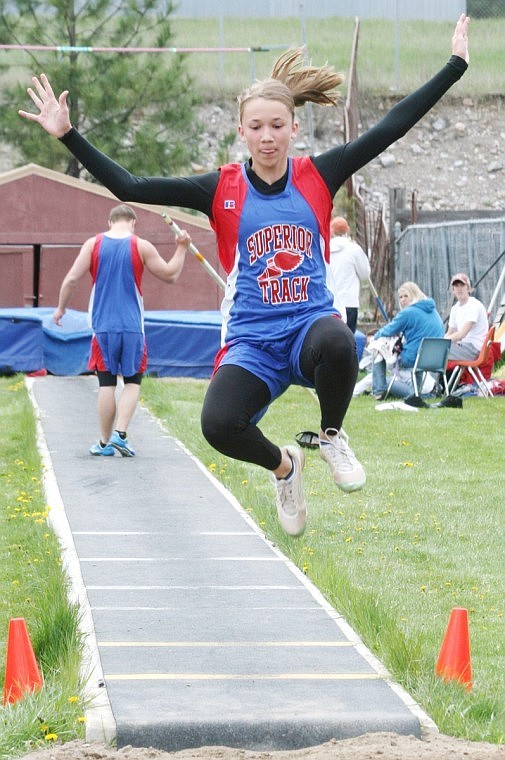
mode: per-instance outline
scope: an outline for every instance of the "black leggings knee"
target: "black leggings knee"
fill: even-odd
[[[217,371],[210,383],[204,402],[201,415],[202,434],[213,448],[232,458],[257,464],[269,470],[275,470],[281,462],[281,450],[266,438],[253,420],[271,401],[269,389],[265,382],[246,369],[233,365],[223,365]],[[314,385],[318,396],[321,412],[321,429],[326,430],[332,428],[339,430],[352,397],[358,370],[358,363],[354,335],[340,319],[333,317],[322,317],[312,325],[303,342],[300,354],[300,368],[305,378]]]
[[[268,440],[251,420],[257,414],[270,403],[270,392],[265,382],[247,370],[235,365],[224,365],[218,369],[209,386],[204,402],[201,415],[201,424],[203,435],[212,447],[226,455],[235,459],[251,462],[270,470],[276,469],[281,461],[281,450]]]

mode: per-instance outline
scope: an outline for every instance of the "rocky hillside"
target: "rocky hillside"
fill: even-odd
[[[482,209],[500,211],[505,207],[505,101],[498,97],[481,103],[468,99],[455,101],[447,97],[403,138],[363,169],[360,178],[367,196],[367,203],[388,203],[389,188],[405,187],[407,200],[413,191],[417,191],[418,208],[426,211],[439,210],[469,210]],[[231,146],[223,148],[229,135],[236,135],[236,104],[218,105],[214,103],[203,106],[198,110],[203,127],[201,142],[201,164],[192,168],[196,171],[206,171],[227,160],[241,160],[245,159],[244,144],[236,138]],[[343,140],[342,108],[312,107],[312,118],[314,139],[312,145],[307,124],[307,111],[299,109],[300,129],[293,153],[300,155],[321,151]],[[362,103],[360,132],[372,126],[393,103],[379,102]],[[10,150],[0,145],[0,171],[11,170],[16,155]]]
[[[505,102],[498,98],[479,103],[469,99],[452,101],[446,98],[403,138],[362,170],[361,179],[368,195],[367,202],[388,201],[389,188],[402,187],[406,189],[408,199],[413,191],[417,190],[418,208],[426,210],[468,210],[483,209],[501,211],[505,204]],[[294,154],[317,153],[343,140],[342,109],[325,109],[314,106],[312,113],[314,144],[310,144],[305,113],[300,111],[300,132],[294,147]],[[202,136],[202,155],[206,159],[201,168],[205,170],[215,167],[217,162],[224,159],[219,149],[225,136],[236,131],[236,111],[234,106],[219,106],[214,104],[200,108],[200,116],[205,126]],[[360,131],[372,126],[392,104],[383,101],[364,104],[361,115]],[[237,139],[228,150],[228,160],[242,160],[244,156],[244,144]]]

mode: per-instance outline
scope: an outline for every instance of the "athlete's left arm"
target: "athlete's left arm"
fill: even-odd
[[[147,269],[155,276],[162,281],[169,283],[175,283],[181,274],[184,265],[186,253],[191,242],[191,238],[187,231],[182,230],[180,235],[176,239],[176,249],[171,259],[167,262],[163,259],[153,244],[146,240],[139,238],[138,243],[139,252]]]
[[[312,159],[328,187],[332,198],[345,180],[396,141],[402,137],[434,106],[453,84],[459,80],[467,68],[469,59],[467,39],[468,17],[461,15],[452,38],[452,56],[446,65],[431,79],[413,93],[404,98],[390,110],[382,120],[355,140],[331,149]]]

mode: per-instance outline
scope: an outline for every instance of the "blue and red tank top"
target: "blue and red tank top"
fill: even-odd
[[[288,334],[297,332],[310,318],[334,314],[333,296],[325,285],[329,260],[329,230],[332,202],[328,189],[311,160],[304,158],[289,158],[287,183],[283,192],[266,196],[253,187],[247,176],[244,165],[230,164],[222,167],[212,207],[212,224],[217,236],[220,262],[228,276],[225,296],[221,307],[223,319],[223,344],[241,340],[256,342],[275,339],[277,333]]]
[[[114,332],[127,332],[144,333],[144,312],[141,286],[144,266],[138,250],[138,237],[133,235],[122,238],[112,238],[102,233],[97,235],[92,252],[90,270],[93,283],[89,306],[92,328],[95,333]]]

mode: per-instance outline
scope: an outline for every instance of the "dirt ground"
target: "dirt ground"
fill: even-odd
[[[412,736],[404,736],[391,733],[368,734],[355,738],[328,742],[318,746],[294,751],[249,751],[223,747],[206,747],[175,752],[166,752],[150,748],[135,748],[129,746],[116,750],[100,744],[92,744],[76,741],[30,753],[22,760],[209,760],[377,760],[382,757],[386,760],[505,760],[505,746],[471,742],[431,732],[425,739],[420,740]]]

